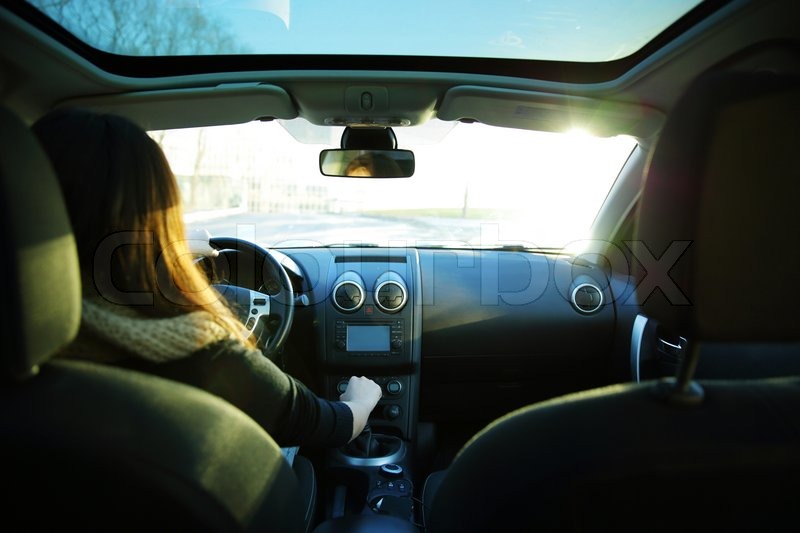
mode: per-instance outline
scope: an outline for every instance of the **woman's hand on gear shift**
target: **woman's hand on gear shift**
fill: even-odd
[[[360,377],[352,376],[349,381],[346,391],[340,395],[340,400],[344,402],[351,410],[353,414],[353,433],[350,440],[352,440],[359,435],[367,423],[370,413],[375,407],[382,396],[382,388],[372,380],[363,376]]]

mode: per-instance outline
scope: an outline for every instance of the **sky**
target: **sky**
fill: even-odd
[[[236,51],[248,53],[303,54],[376,54],[477,57],[493,57],[577,61],[607,61],[624,57],[634,52],[695,6],[700,0],[401,0],[104,0],[124,13],[147,14],[147,18],[113,18],[101,14],[90,21],[85,13],[106,10],[101,0],[64,0],[72,4],[61,21],[59,12],[50,9],[50,14],[78,36],[97,46],[110,47],[121,40],[111,38],[120,25],[131,24],[131,34],[155,21],[177,19],[188,24],[197,18],[190,15],[198,12],[235,36]],[[213,35],[209,31],[207,42],[187,44],[180,54],[214,51]],[[55,0],[28,0],[35,5],[46,8]],[[137,54],[128,39],[125,50],[107,51]],[[153,39],[164,36],[155,29]],[[151,9],[160,9],[160,14],[150,14]],[[222,54],[232,50],[227,48],[218,50]],[[146,55],[148,47],[140,47]]]
[[[411,55],[445,55],[589,61],[604,61],[626,56],[635,51],[697,4],[697,0],[509,0],[475,1],[453,0],[405,0],[401,1],[343,0],[292,1],[286,0],[208,0],[201,3],[227,17],[253,50],[280,53],[339,53],[343,54],[396,53]]]

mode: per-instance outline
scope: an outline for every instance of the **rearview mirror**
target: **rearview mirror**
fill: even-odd
[[[413,152],[409,150],[363,150],[341,149],[328,149],[320,152],[320,170],[322,174],[328,176],[352,177],[391,178],[411,177],[414,173],[415,167],[415,161]]]

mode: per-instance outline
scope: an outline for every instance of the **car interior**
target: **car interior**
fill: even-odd
[[[2,507],[7,528],[228,531],[553,531],[796,530],[795,507],[800,488],[800,313],[782,293],[800,261],[795,209],[800,199],[800,4],[792,0],[694,0],[658,3],[506,2],[492,7],[418,2],[391,7],[356,1],[335,8],[327,3],[121,0],[8,0],[0,6],[0,225],[8,253],[0,268],[8,282],[2,296],[3,376],[0,436],[8,492]],[[383,391],[364,431],[341,449],[301,447],[294,458],[246,413],[204,390],[130,369],[59,357],[80,329],[82,292],[75,240],[56,174],[30,126],[47,112],[70,106],[120,115],[139,123],[164,149],[184,195],[186,225],[203,269],[266,356],[322,397],[337,401],[353,375],[371,377]],[[560,167],[579,170],[585,181],[573,181]],[[551,135],[569,141],[564,149],[548,143]],[[347,19],[364,32],[344,31]]]

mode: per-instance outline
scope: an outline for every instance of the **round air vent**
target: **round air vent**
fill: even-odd
[[[376,305],[385,312],[390,313],[394,313],[400,311],[407,301],[407,292],[405,286],[400,282],[392,280],[381,282],[376,288],[375,293]]]
[[[363,305],[365,298],[365,291],[363,287],[354,281],[345,280],[337,284],[332,291],[333,301],[334,305],[343,312],[353,312],[357,310]]]
[[[571,293],[571,302],[574,308],[580,312],[586,314],[592,313],[599,310],[603,303],[603,295],[601,290],[595,285],[585,283],[577,286]]]

